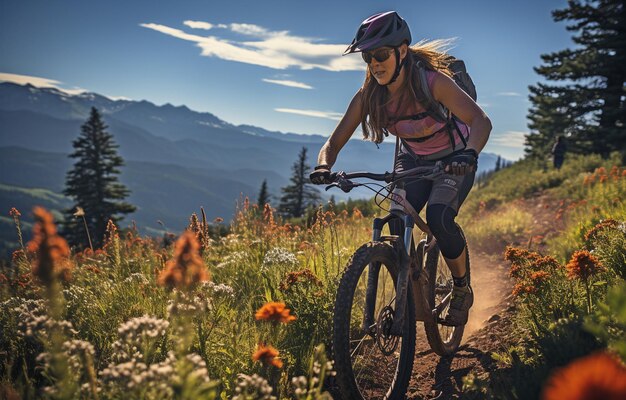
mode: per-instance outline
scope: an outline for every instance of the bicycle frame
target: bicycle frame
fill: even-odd
[[[382,218],[375,218],[373,222],[373,241],[389,241],[394,247],[399,258],[398,263],[399,268],[396,283],[395,313],[390,334],[396,336],[401,336],[406,312],[407,298],[407,292],[409,288],[411,256],[413,250],[417,251],[420,247],[413,249],[412,239],[413,229],[416,223],[425,233],[430,234],[428,227],[416,211],[407,201],[403,183],[394,188],[391,194],[391,206],[388,215]],[[378,287],[378,278],[380,270],[380,264],[369,264],[362,329],[368,333],[375,325],[375,304]],[[427,300],[424,296],[425,291],[419,289],[425,287],[425,274],[420,273],[423,266],[423,261],[415,273],[420,275],[415,280],[411,280],[416,313],[416,320],[423,321],[427,318],[433,318],[433,310],[428,309]],[[348,174],[338,173],[339,182],[337,186],[347,193],[353,187],[351,182],[345,179],[363,177],[390,182],[396,177],[409,176],[410,170],[403,173],[383,174],[357,173]],[[402,220],[404,228],[401,241],[397,236],[384,237],[382,233],[383,227],[395,218]],[[425,178],[432,178],[444,172],[442,165],[439,161],[429,175],[421,176]],[[423,166],[415,169],[423,169]],[[326,187],[327,191],[331,186]]]

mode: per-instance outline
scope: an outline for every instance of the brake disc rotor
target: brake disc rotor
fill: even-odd
[[[381,352],[385,355],[391,355],[397,348],[399,341],[399,337],[391,335],[390,333],[393,322],[394,314],[394,310],[389,306],[385,306],[380,312],[377,320],[376,329],[376,342]]]

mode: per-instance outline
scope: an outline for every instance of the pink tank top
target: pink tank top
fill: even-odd
[[[429,116],[418,120],[401,120],[388,127],[388,131],[392,134],[404,138],[413,138],[431,135],[444,127],[445,123],[440,122]],[[407,141],[406,143],[415,154],[424,156],[437,153],[450,148],[450,139],[446,129],[438,133],[422,142]],[[426,111],[418,102],[413,106],[403,115],[418,114]],[[456,121],[466,141],[469,136],[470,131],[467,125],[459,121]],[[432,93],[432,84],[437,72],[432,71],[426,71],[429,88]],[[394,115],[396,105],[392,104],[387,108],[390,118],[401,117],[401,115]],[[453,135],[455,142],[455,148],[459,146],[462,141],[455,129]]]

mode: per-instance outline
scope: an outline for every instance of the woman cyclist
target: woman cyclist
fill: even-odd
[[[367,68],[364,84],[353,97],[344,116],[319,152],[318,164],[310,176],[312,182],[318,184],[330,183],[331,169],[339,152],[360,124],[365,138],[380,144],[389,132],[402,139],[394,168],[397,172],[421,166],[433,165],[440,160],[446,165],[443,177],[433,180],[418,179],[405,184],[407,200],[418,213],[427,203],[426,216],[428,227],[437,240],[442,254],[452,274],[454,282],[450,306],[442,323],[453,326],[463,325],[467,322],[469,310],[473,303],[473,293],[468,281],[466,269],[466,244],[461,232],[455,222],[455,218],[473,183],[479,154],[487,142],[492,126],[488,117],[475,101],[456,84],[448,67],[449,59],[438,42],[422,43],[410,48],[411,35],[408,25],[395,11],[373,15],[362,22],[354,39],[344,54],[361,52]],[[444,122],[433,116],[438,102],[457,117]],[[420,84],[418,62],[426,71],[427,89]],[[430,97],[425,96],[423,90],[429,90]]]

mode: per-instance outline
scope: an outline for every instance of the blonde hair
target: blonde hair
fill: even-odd
[[[453,43],[454,39],[440,39],[431,41],[423,40],[409,48],[404,61],[405,77],[398,93],[398,105],[394,115],[406,114],[410,105],[415,102],[419,103],[428,111],[434,111],[436,104],[429,102],[425,96],[418,77],[418,67],[416,63],[420,62],[424,68],[441,72],[447,75],[453,76],[448,67],[451,57],[446,53]],[[392,121],[389,117],[387,107],[391,100],[387,88],[378,84],[367,67],[366,77],[361,89],[362,106],[361,125],[364,139],[379,143],[383,141],[385,131]]]

